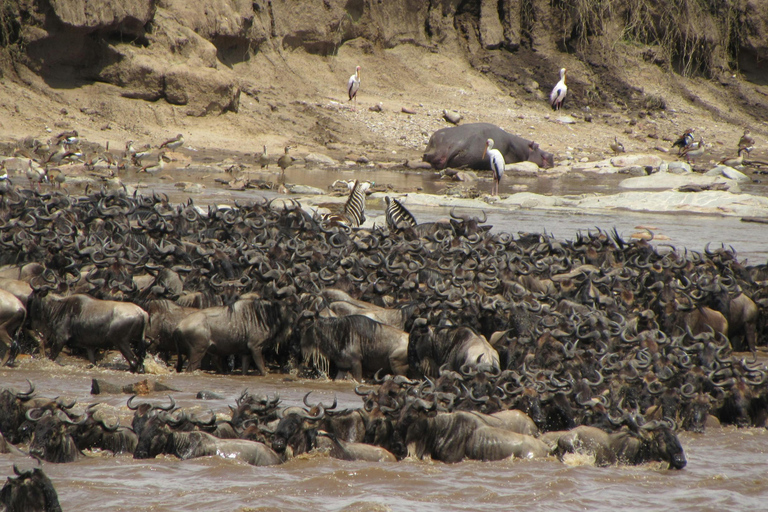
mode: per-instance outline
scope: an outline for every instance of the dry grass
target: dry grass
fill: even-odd
[[[672,2],[665,0],[556,0],[552,4],[560,25],[563,46],[579,53],[593,49],[595,44],[611,47],[619,42],[655,47],[669,65],[684,76],[702,75],[710,77],[737,67],[737,55],[744,36],[743,19],[745,15],[740,0],[677,0]],[[614,35],[605,29],[609,23],[618,24],[619,29]]]

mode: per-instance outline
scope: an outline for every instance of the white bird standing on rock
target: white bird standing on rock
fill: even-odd
[[[499,185],[505,169],[505,161],[503,156],[499,150],[493,149],[494,141],[491,139],[487,139],[484,151],[483,152],[482,159],[484,160],[486,153],[489,155],[490,161],[490,166],[493,173],[494,185],[492,192],[492,195],[498,195]]]
[[[355,100],[355,109],[356,107],[356,96],[358,91],[360,87],[360,71],[361,67],[357,65],[355,74],[351,75],[348,81],[348,89],[349,101]]]
[[[550,102],[553,110],[560,110],[564,101],[567,92],[566,77],[566,68],[560,68],[560,80],[555,86],[552,91],[550,95]]]

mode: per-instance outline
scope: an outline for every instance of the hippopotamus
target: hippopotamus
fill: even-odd
[[[443,169],[447,167],[459,168],[466,167],[479,170],[490,169],[490,160],[482,158],[487,139],[493,139],[494,143],[493,147],[497,149],[502,153],[506,164],[524,161],[531,161],[542,167],[554,167],[554,159],[553,155],[540,149],[537,143],[530,141],[509,133],[497,126],[489,123],[472,123],[453,127],[444,128],[435,132],[430,139],[423,157],[423,161],[428,162],[436,169]]]

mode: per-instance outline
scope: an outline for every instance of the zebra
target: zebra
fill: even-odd
[[[399,200],[386,196],[385,199],[387,207],[386,210],[386,224],[389,229],[394,231],[399,229],[416,226],[417,222],[415,218],[405,207]]]

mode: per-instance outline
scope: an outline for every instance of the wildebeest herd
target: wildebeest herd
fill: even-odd
[[[546,234],[512,234],[492,231],[483,218],[452,213],[448,221],[418,224],[398,200],[387,200],[386,224],[363,229],[346,217],[311,214],[289,199],[202,210],[191,203],[172,205],[166,198],[103,190],[89,195],[45,194],[12,188],[4,192],[0,207],[1,321],[4,361],[11,363],[20,351],[55,358],[63,348],[96,360],[97,350],[118,349],[133,371],[140,371],[147,351],[176,358],[177,370],[196,370],[206,363],[219,371],[274,371],[373,380],[370,389],[358,387],[364,403],[359,409],[338,411],[333,404],[282,408],[277,400],[244,393],[233,406],[231,418],[204,419],[177,407],[128,403],[136,412],[130,429],[100,417],[93,406],[76,415],[69,404],[33,396],[32,391],[2,390],[0,430],[10,444],[29,443],[28,452],[46,461],[63,462],[79,457],[82,449],[97,448],[147,457],[169,452],[183,458],[225,453],[254,464],[277,464],[292,454],[323,447],[342,459],[395,460],[411,455],[453,462],[465,459],[492,460],[589,451],[598,464],[662,461],[679,470],[687,463],[675,431],[679,428],[700,432],[716,424],[764,427],[768,416],[767,368],[732,352],[752,350],[765,343],[768,306],[768,265],[745,266],[725,246],[701,252],[621,238],[617,231],[590,230],[571,240],[557,240]]]

